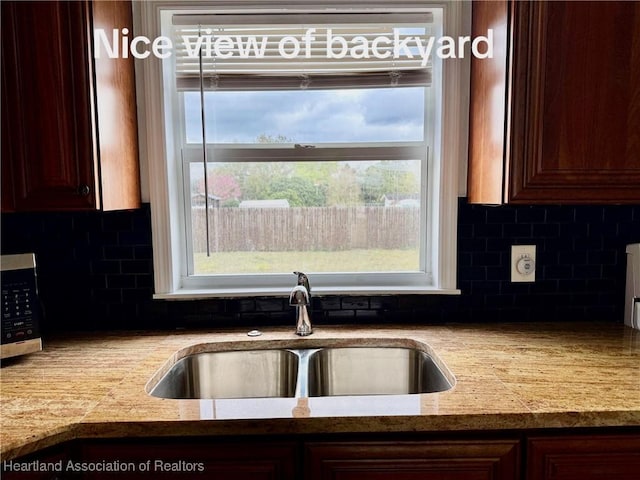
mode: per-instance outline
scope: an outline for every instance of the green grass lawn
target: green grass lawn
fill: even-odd
[[[202,274],[272,273],[287,273],[297,270],[309,272],[364,272],[387,271],[418,271],[419,259],[419,253],[415,250],[367,250],[363,249],[344,251],[302,251],[280,252],[216,252],[207,257],[206,253],[198,253],[194,254],[195,274]]]

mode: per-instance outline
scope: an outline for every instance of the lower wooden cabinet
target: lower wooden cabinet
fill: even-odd
[[[6,461],[2,463],[1,480],[91,480],[114,479],[122,480],[145,479],[191,480],[195,479],[230,480],[516,480],[636,480],[640,471],[640,430],[636,428],[622,431],[608,430],[593,432],[560,430],[541,434],[533,431],[507,432],[461,432],[457,434],[407,434],[352,436],[335,435],[327,436],[298,435],[265,437],[185,437],[76,440],[11,461],[19,467],[37,464],[55,466],[57,470],[24,472],[8,471]]]
[[[306,444],[305,479],[317,480],[492,480],[518,479],[520,475],[519,457],[519,440],[428,441],[404,442],[359,442],[349,443],[339,442]]]
[[[640,435],[594,435],[588,436],[532,437],[527,440],[527,480],[635,480],[640,478]]]
[[[118,472],[110,472],[84,471],[79,479],[90,480],[116,479],[120,480],[151,479],[189,480],[194,479],[229,480],[293,480],[299,478],[297,474],[297,462],[300,455],[298,442],[272,442],[238,439],[209,441],[190,438],[184,439],[173,439],[152,441],[141,439],[135,443],[130,440],[117,442],[113,441],[97,441],[83,442],[79,450],[80,461],[79,467],[95,468],[101,465],[110,465],[123,470]]]

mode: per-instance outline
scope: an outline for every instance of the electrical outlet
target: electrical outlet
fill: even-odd
[[[511,282],[535,282],[536,258],[536,245],[513,245],[511,255]]]

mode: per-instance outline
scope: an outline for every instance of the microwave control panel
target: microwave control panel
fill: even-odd
[[[35,268],[0,271],[2,322],[2,344],[18,342],[39,337],[38,305],[36,283]]]

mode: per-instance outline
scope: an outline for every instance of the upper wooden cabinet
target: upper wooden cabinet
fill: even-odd
[[[134,68],[132,57],[111,59],[103,53],[102,58],[93,59],[93,29],[104,28],[110,40],[113,29],[132,28],[131,2],[93,1],[25,2],[2,1],[2,211],[84,210],[89,209],[113,210],[135,208],[140,205],[140,194]]]
[[[470,202],[492,204],[509,203],[528,204],[551,203],[640,203],[640,2],[511,1],[473,2],[473,35],[485,35],[489,28],[494,29],[494,59],[472,59],[468,194]]]

